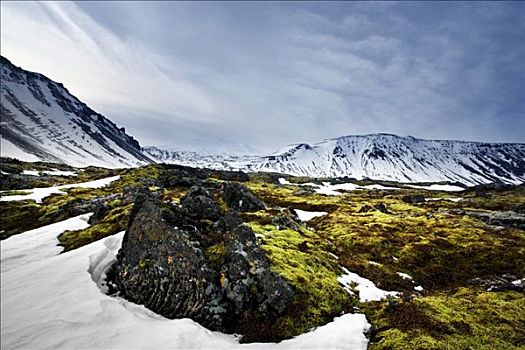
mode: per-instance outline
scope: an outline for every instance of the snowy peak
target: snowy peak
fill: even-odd
[[[525,144],[486,143],[442,140],[422,140],[410,136],[404,137],[388,134],[375,134],[371,135],[348,136],[326,140],[312,145],[306,144],[291,145],[271,156],[263,157],[255,167],[260,170],[273,171],[302,176],[331,177],[347,176],[359,179],[368,178],[372,179],[411,182],[457,181],[467,184],[494,182],[519,183],[525,181]]]
[[[151,162],[150,158],[142,152],[139,143],[132,137],[127,135],[124,128],[120,128],[102,115],[94,111],[74,96],[61,84],[53,81],[41,74],[26,71],[12,64],[9,60],[0,56],[2,85],[1,90],[1,117],[2,155],[30,161],[39,160],[61,162],[76,166],[95,165],[109,167],[119,167],[134,166]]]

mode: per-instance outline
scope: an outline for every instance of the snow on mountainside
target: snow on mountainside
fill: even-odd
[[[125,132],[124,128],[119,128],[112,122],[91,109],[85,104],[70,94],[66,88],[40,74],[27,71],[15,66],[4,57],[0,57],[1,69],[1,155],[28,161],[35,161],[39,160],[61,162],[76,166],[92,165],[110,167],[123,167],[141,165],[152,161],[142,152],[139,143]]]
[[[408,182],[434,182],[445,181],[460,182],[467,185],[495,182],[520,183],[525,181],[525,144],[503,144],[455,141],[423,140],[412,137],[403,137],[387,134],[372,134],[374,135],[348,136],[327,140],[319,143],[290,145],[271,155],[263,157],[203,156],[181,152],[162,151],[156,148],[145,148],[146,152],[159,161],[163,162],[223,169],[238,169],[248,171],[260,171],[275,172],[299,176],[322,177],[341,177],[346,176],[358,179],[368,179]]]
[[[246,169],[247,164],[257,163],[260,157],[256,156],[217,155],[205,154],[194,152],[169,150],[165,150],[153,146],[143,147],[143,151],[158,162],[161,163],[169,163],[195,167],[210,168],[220,170],[235,170]]]
[[[347,176],[359,179],[364,178],[405,182],[420,182],[457,181],[468,185],[492,182],[520,183],[525,181],[525,144],[506,144],[437,140],[424,140],[411,137],[403,137],[387,134],[372,134],[374,135],[348,136],[328,140],[311,145],[303,144],[289,146],[270,156],[264,157],[254,164],[249,169],[264,171],[274,171],[283,173],[321,177],[332,177]]]

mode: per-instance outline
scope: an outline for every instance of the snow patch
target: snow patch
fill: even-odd
[[[292,185],[289,181],[284,178],[279,178],[278,180],[280,184],[285,185]]]
[[[411,185],[405,185],[408,187],[419,189],[424,189],[434,191],[446,191],[451,192],[460,191],[464,191],[465,189],[461,187],[452,185],[447,185],[433,184],[429,186]]]
[[[53,349],[68,349],[79,348],[104,349],[299,349],[366,349],[368,342],[364,334],[370,327],[363,314],[346,314],[336,318],[330,323],[294,338],[277,343],[262,343],[240,344],[235,336],[211,331],[188,319],[170,320],[156,314],[142,306],[134,304],[120,298],[108,296],[102,293],[104,272],[115,258],[124,236],[123,232],[63,254],[56,255],[56,237],[62,230],[80,228],[89,215],[85,215],[41,228],[39,234],[35,230],[26,232],[3,241],[1,247],[1,307],[2,324],[1,331],[2,347],[8,348]],[[40,254],[43,249],[49,253]]]
[[[35,170],[23,170],[22,175],[39,176],[39,171]]]
[[[446,197],[444,198],[425,198],[425,201],[443,201],[441,200],[447,201],[458,202],[464,199],[460,197]]]
[[[323,216],[328,214],[329,213],[325,212],[305,211],[298,209],[294,209],[294,210],[301,221],[308,221],[316,217],[318,217]]]
[[[399,295],[400,293],[396,291],[387,291],[377,288],[373,282],[354,273],[343,267],[342,268],[345,273],[337,278],[338,282],[342,285],[345,290],[351,294],[353,294],[352,289],[352,284],[354,283],[358,285],[354,288],[359,292],[360,302],[373,301],[378,301],[385,298],[389,296],[395,297]]]
[[[0,201],[14,201],[29,200],[33,200],[37,203],[41,203],[43,199],[53,194],[66,194],[61,190],[71,188],[100,188],[108,185],[114,181],[120,179],[120,176],[115,176],[92,181],[82,183],[62,185],[43,188],[24,189],[19,191],[30,192],[27,194],[22,195],[18,195],[4,196],[0,197]]]
[[[62,171],[57,169],[54,169],[50,170],[46,170],[41,172],[48,175],[57,176],[77,176],[79,175],[75,172],[71,171]]]
[[[399,272],[397,272],[398,275],[404,279],[411,280],[413,280],[411,276],[405,273]]]

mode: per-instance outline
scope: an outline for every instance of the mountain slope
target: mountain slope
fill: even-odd
[[[68,92],[62,84],[52,81],[43,75],[27,71],[15,66],[4,57],[0,57],[1,69],[1,116],[2,156],[9,156],[30,161],[39,160],[61,162],[76,166],[93,165],[111,167],[119,167],[134,166],[151,162],[150,158],[142,152],[139,143],[132,137],[126,134],[124,128],[119,128],[112,122],[86,105]]]
[[[525,181],[525,144],[503,144],[455,141],[423,140],[412,137],[402,137],[386,134],[372,134],[374,135],[348,136],[327,140],[319,143],[290,145],[272,155],[263,157],[241,157],[201,156],[180,152],[163,151],[156,148],[145,148],[151,156],[162,162],[182,164],[192,164],[219,169],[239,169],[247,171],[268,171],[299,176],[322,177],[341,177],[346,176],[359,179],[367,178],[381,180],[408,182],[433,182],[446,181],[459,182],[469,185],[494,182],[520,183]]]
[[[525,144],[502,144],[458,141],[424,140],[411,137],[403,137],[387,134],[372,134],[374,135],[348,136],[328,140],[311,145],[303,144],[289,146],[270,156],[264,157],[250,167],[257,170],[273,171],[304,176],[331,177],[346,176],[361,179],[365,178],[409,182],[457,181],[466,184],[496,182],[519,183],[525,181]]]

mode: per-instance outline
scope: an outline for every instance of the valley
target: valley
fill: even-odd
[[[227,171],[191,168],[177,165],[154,164],[128,169],[78,168],[56,163],[29,163],[2,158],[1,166],[2,188],[1,198],[2,268],[9,267],[9,272],[2,275],[2,304],[12,308],[23,289],[26,300],[39,300],[38,289],[24,287],[30,273],[40,274],[52,264],[55,275],[75,266],[84,267],[70,273],[77,277],[56,288],[56,292],[76,289],[77,279],[82,278],[81,285],[106,285],[104,277],[121,246],[120,241],[138,213],[136,196],[145,195],[166,210],[190,210],[186,198],[196,187],[205,188],[221,214],[212,218],[196,216],[175,220],[190,220],[204,236],[199,238],[207,266],[220,269],[238,254],[227,249],[228,229],[219,235],[211,221],[233,214],[253,235],[255,244],[267,258],[269,270],[285,282],[293,293],[284,309],[270,318],[244,318],[241,341],[241,347],[263,347],[259,342],[286,340],[276,345],[289,348],[308,347],[302,341],[340,327],[333,344],[325,337],[317,338],[336,348],[351,341],[355,348],[383,349],[402,348],[424,349],[435,348],[517,349],[523,346],[524,303],[525,243],[524,185],[505,184],[468,187],[447,183],[406,183],[338,178],[297,177],[274,173]],[[47,317],[34,319],[27,330],[10,316],[2,329],[2,344],[14,346],[24,339],[27,346],[40,340],[23,335],[32,328],[51,333],[53,321]],[[239,341],[233,338],[202,337],[202,343],[189,341],[191,333],[206,331],[200,325],[179,320],[176,327],[188,348],[201,348],[214,339],[225,348]],[[164,257],[150,252],[146,260],[127,261],[128,272],[141,279],[161,267],[170,270]],[[117,327],[118,319],[154,314],[131,303],[119,318],[105,317],[106,327]],[[103,289],[89,287],[89,303],[104,305],[111,300],[127,303],[126,298],[103,295]],[[223,196],[230,183],[237,184],[231,195],[241,197],[251,193],[264,205],[244,208],[252,199],[230,200]],[[31,193],[35,187],[45,188],[66,184],[35,202],[35,198],[11,197]],[[126,344],[126,334],[143,331],[149,327],[147,322],[121,331],[117,344]],[[104,245],[112,251],[99,266],[87,255],[98,254]],[[59,226],[46,237],[42,229],[81,217],[84,223]],[[23,318],[34,313],[37,306],[27,301]],[[90,345],[111,344],[101,334]],[[88,332],[91,327],[71,326],[71,332]],[[65,334],[59,337],[64,344],[77,345]],[[68,313],[61,317],[68,322],[78,322]],[[143,346],[152,346],[144,332]],[[213,284],[227,288],[218,280],[209,280]],[[25,237],[31,240],[26,243],[14,244]],[[59,170],[66,175],[48,175]],[[153,216],[150,225],[160,225]],[[96,267],[98,278],[90,277]],[[313,342],[310,348],[318,348],[321,344]],[[66,302],[75,303],[72,294]],[[99,186],[81,185],[94,182]],[[367,317],[364,324],[358,317]],[[228,275],[233,284],[236,277]],[[246,259],[253,259],[249,252]]]

